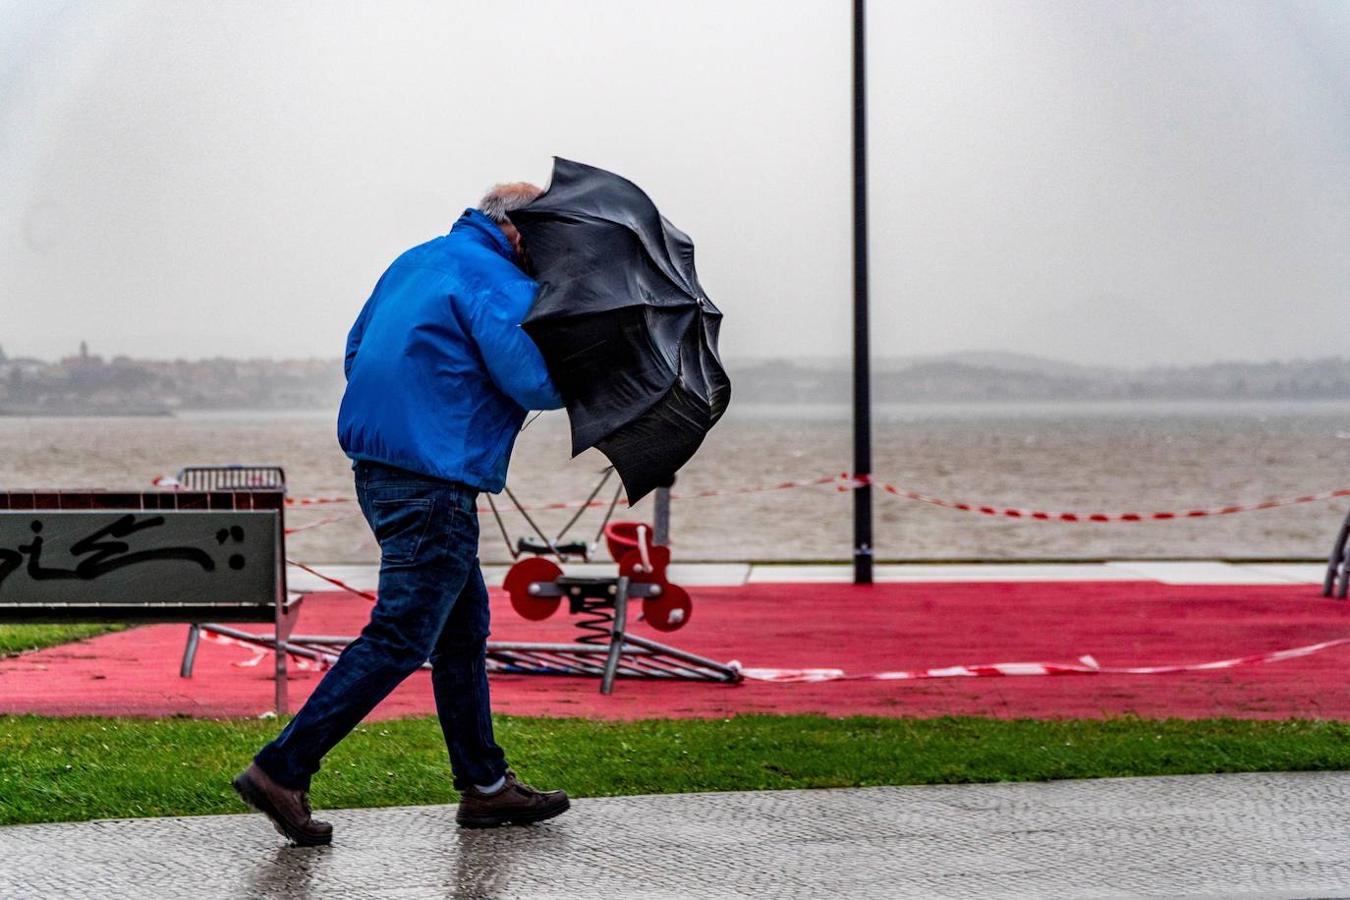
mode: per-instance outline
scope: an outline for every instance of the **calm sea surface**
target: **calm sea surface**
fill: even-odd
[[[932,495],[989,504],[1073,511],[1153,511],[1239,503],[1350,486],[1350,403],[1190,403],[893,405],[878,410],[874,452],[876,477]],[[187,464],[273,463],[285,466],[293,495],[351,495],[350,466],[336,445],[332,413],[188,413],[175,418],[63,419],[0,418],[0,488],[89,487],[139,489]],[[937,508],[877,494],[876,541],[878,558],[1321,557],[1348,509],[1345,500],[1199,520],[1132,524],[1063,524],[1003,520]],[[677,560],[846,559],[851,551],[851,505],[848,495],[827,487],[676,501],[671,526]],[[741,405],[720,424],[679,479],[678,492],[731,489],[842,472],[852,467],[847,409],[836,407],[783,408]],[[594,450],[569,461],[566,416],[551,412],[531,424],[518,440],[510,484],[523,503],[585,499],[606,462]],[[290,555],[317,563],[374,561],[378,553],[360,515],[293,535]],[[492,518],[483,517],[482,557],[486,562],[509,558]],[[341,506],[290,511],[287,524],[298,526],[351,512]],[[590,511],[572,531],[572,536],[593,538],[602,512]],[[540,525],[560,529],[569,513],[539,512]],[[510,513],[506,524],[513,538],[528,533],[522,517]],[[649,501],[628,515],[650,519]]]

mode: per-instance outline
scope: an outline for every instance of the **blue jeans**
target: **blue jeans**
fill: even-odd
[[[488,596],[478,561],[477,489],[367,462],[354,465],[357,500],[381,547],[378,600],[361,635],[345,648],[300,711],[275,740],[262,749],[254,760],[272,779],[289,788],[306,790],[323,757],[401,682],[430,658],[435,702],[457,788],[494,783],[507,770],[503,751],[494,742],[484,654],[489,630]]]

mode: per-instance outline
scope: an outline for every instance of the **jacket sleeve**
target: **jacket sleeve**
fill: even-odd
[[[538,348],[519,324],[538,289],[532,282],[521,280],[486,291],[478,295],[469,316],[471,337],[481,353],[491,380],[505,394],[527,410],[560,409],[564,404],[549,375],[546,364]]]

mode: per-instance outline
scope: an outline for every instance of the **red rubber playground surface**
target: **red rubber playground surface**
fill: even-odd
[[[1148,581],[1116,582],[908,583],[861,587],[833,584],[768,584],[692,589],[695,610],[689,626],[663,639],[688,650],[751,667],[840,668],[852,673],[1007,662],[1072,662],[1089,653],[1104,667],[1210,662],[1350,637],[1350,604],[1323,599],[1315,586],[1171,586]],[[1350,719],[1350,692],[1345,689],[1350,647],[1336,647],[1307,657],[1224,670],[1157,675],[1098,675],[808,683],[678,684],[620,680],[612,697],[600,697],[594,679],[494,675],[494,708],[509,714],[609,718],[720,717],[743,713],[822,713],[828,715],[1050,717],[1144,716]],[[0,714],[256,716],[272,707],[271,657],[251,669],[236,665],[253,655],[245,648],[202,642],[194,679],[177,677],[185,626],[147,626],[0,661]],[[312,594],[305,602],[298,631],[309,633],[357,633],[368,613],[368,602],[349,593]],[[564,613],[542,623],[523,622],[511,611],[503,593],[494,592],[495,638],[566,641],[575,633]],[[428,672],[417,672],[376,711],[381,718],[434,712]],[[321,675],[314,671],[292,672],[292,703],[298,706]],[[633,630],[662,639],[640,623]]]

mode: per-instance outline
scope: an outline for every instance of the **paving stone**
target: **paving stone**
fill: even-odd
[[[1350,801],[1350,773],[1226,775],[1017,784],[671,795],[581,800],[557,820],[530,827],[467,832],[454,826],[452,806],[326,812],[337,828],[334,846],[314,849],[289,847],[257,816],[220,816],[27,826],[0,829],[0,897],[172,897],[590,898],[1077,898],[1175,897],[1274,898],[1350,897],[1350,844],[1343,821]]]

